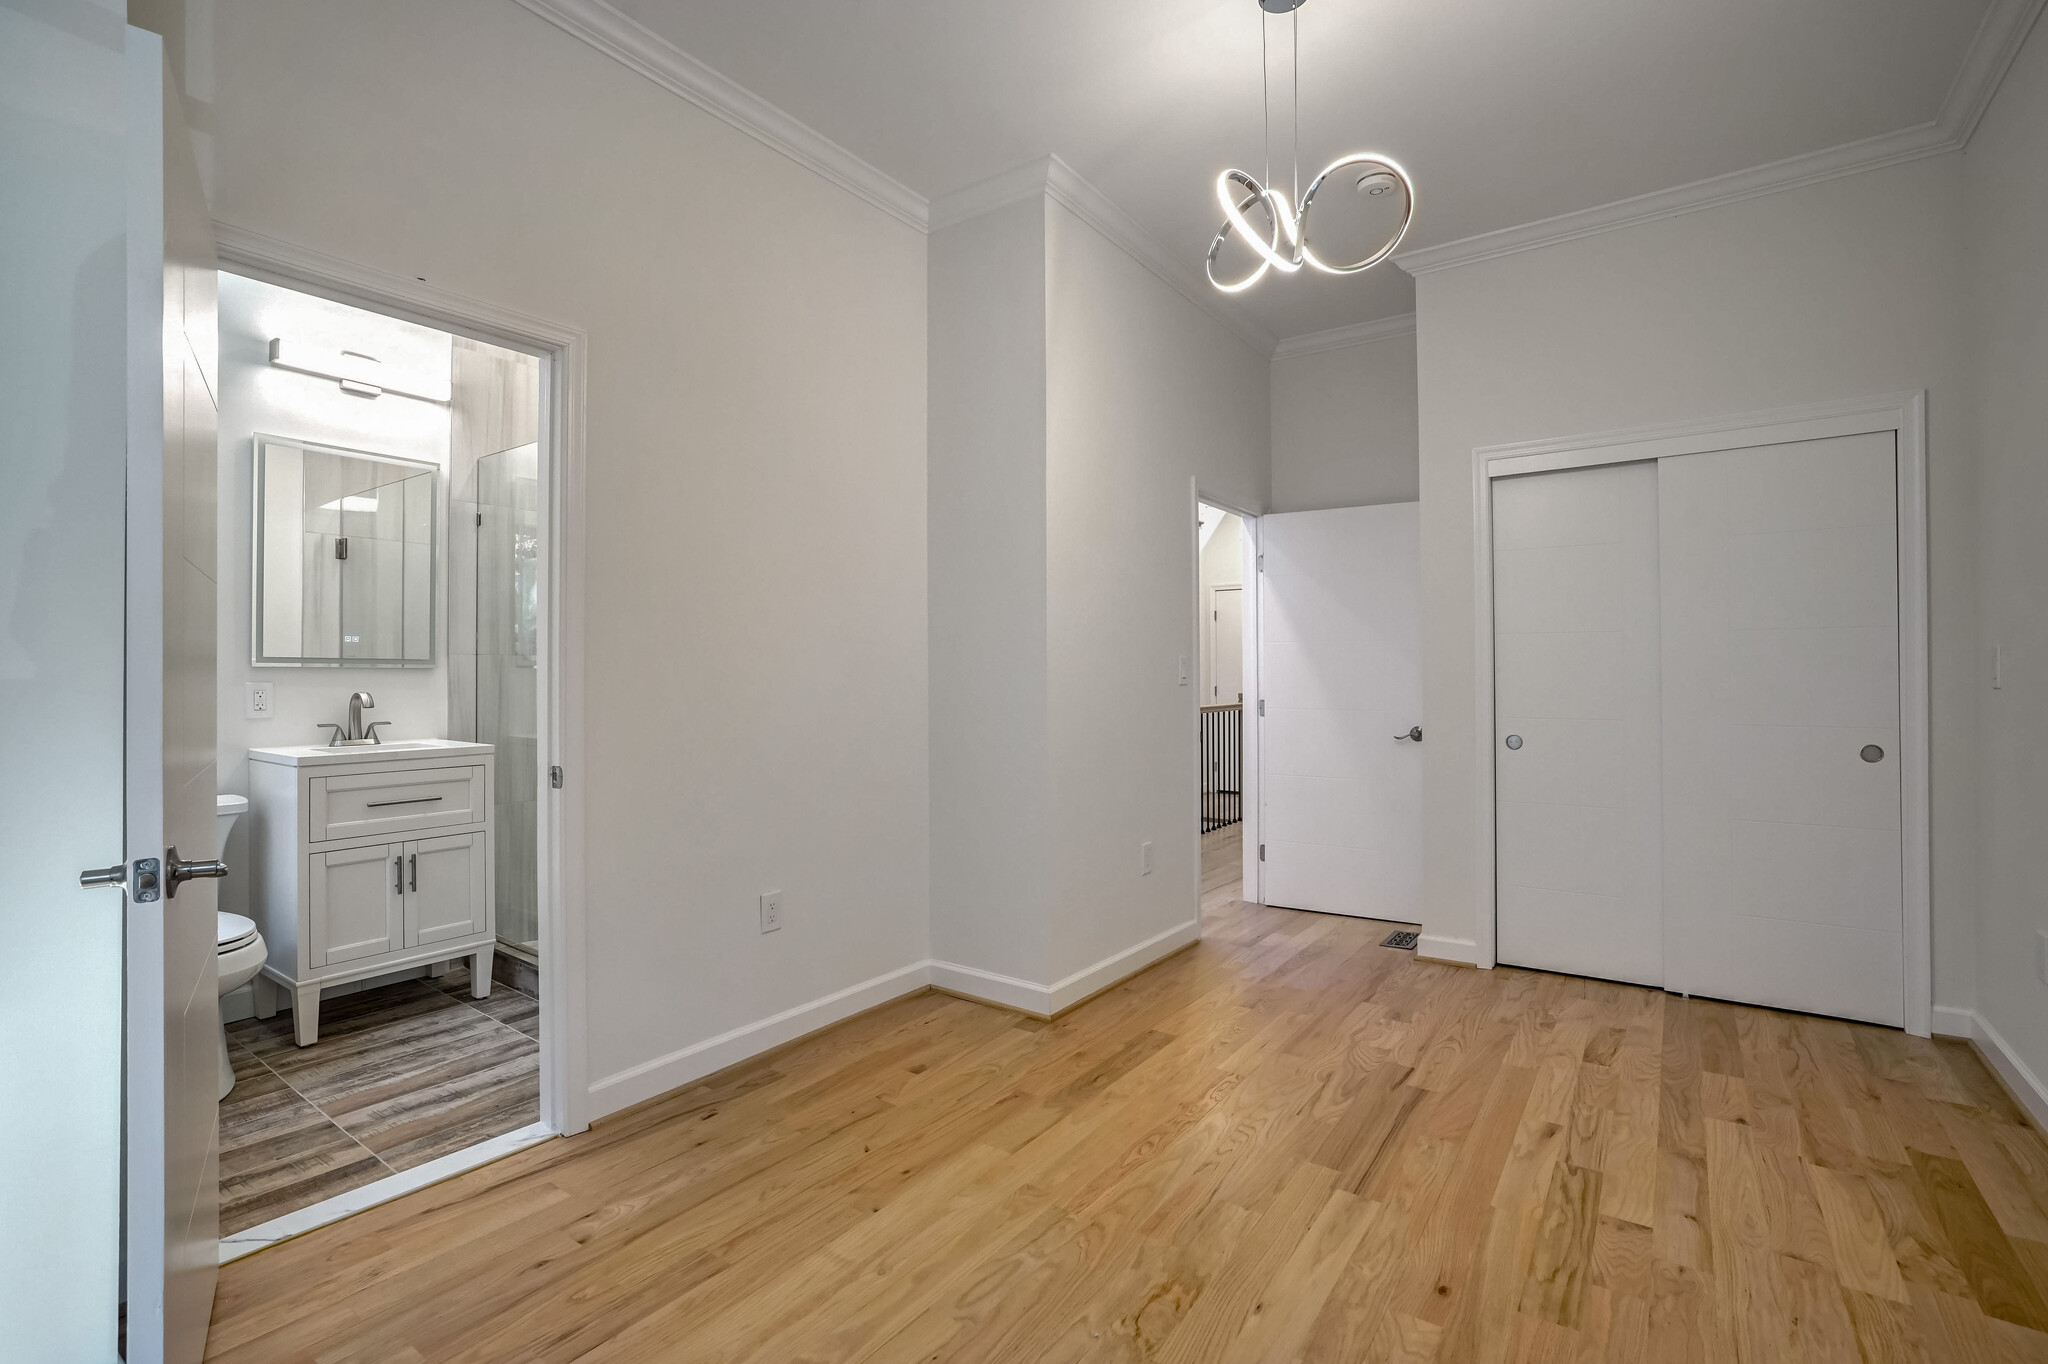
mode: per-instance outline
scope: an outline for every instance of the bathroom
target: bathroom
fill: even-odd
[[[539,752],[544,361],[540,357],[245,276],[219,275],[218,775],[226,877],[219,885],[223,1053],[220,1172],[223,1255],[301,1230],[477,1152],[519,1140],[539,1127],[543,980]]]

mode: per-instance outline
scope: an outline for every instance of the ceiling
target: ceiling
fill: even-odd
[[[1299,13],[1301,152],[1304,179],[1337,154],[1365,148],[1396,156],[1416,180],[1418,213],[1403,249],[1451,241],[1934,121],[1990,0],[1310,0]],[[1253,0],[1023,0],[749,0],[612,0],[639,23],[930,199],[1050,153],[1060,156],[1170,251],[1198,270],[1219,221],[1213,179],[1225,166],[1262,167],[1260,12]],[[1318,332],[1413,310],[1413,281],[1387,264],[1358,277],[1272,276],[1237,299],[1276,338]],[[1283,45],[1290,20],[1272,19],[1271,40]]]

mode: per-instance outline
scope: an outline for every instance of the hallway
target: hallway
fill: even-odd
[[[1205,847],[1205,940],[1050,1024],[933,992],[897,1002],[691,1088],[224,1268],[208,1356],[222,1361],[767,1360],[1674,1360],[2041,1359],[2048,1348],[2048,1148],[1968,1048],[1879,1029],[1526,971],[1457,969],[1378,946],[1389,925],[1246,905],[1236,898],[1235,828]]]

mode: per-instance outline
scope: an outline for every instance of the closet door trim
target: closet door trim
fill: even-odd
[[[1898,575],[1904,938],[1904,1020],[1908,1033],[1929,1037],[1932,1023],[1930,719],[1925,391],[1916,392],[1672,423],[1473,450],[1473,502],[1475,707],[1472,740],[1476,797],[1473,855],[1476,893],[1472,939],[1423,930],[1423,942],[1433,956],[1491,968],[1496,962],[1495,724],[1492,482],[1496,477],[1891,431],[1897,440]]]

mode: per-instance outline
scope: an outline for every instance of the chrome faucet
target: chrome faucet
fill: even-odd
[[[349,699],[349,720],[346,726],[330,722],[318,722],[319,726],[333,730],[328,746],[381,744],[381,738],[374,733],[378,728],[393,723],[388,721],[375,721],[365,726],[362,712],[375,706],[374,698],[365,691],[355,691]]]

